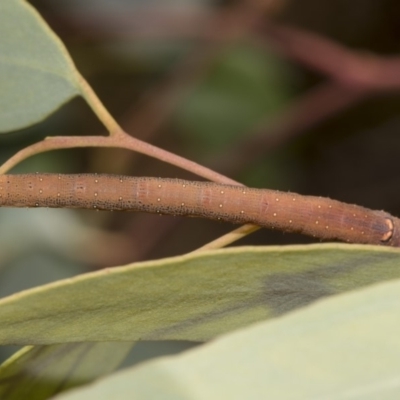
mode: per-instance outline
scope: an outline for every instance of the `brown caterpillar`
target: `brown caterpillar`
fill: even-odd
[[[252,223],[263,227],[301,233],[322,239],[337,239],[345,242],[400,246],[399,220],[384,211],[374,211],[360,206],[348,204],[326,198],[302,195],[269,190],[174,179],[84,174],[71,175],[55,174],[28,174],[24,175],[0,175],[0,207],[52,207],[106,210],[141,211],[154,213],[200,217],[237,223]]]

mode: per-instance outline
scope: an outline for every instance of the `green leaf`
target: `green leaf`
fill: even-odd
[[[41,121],[67,101],[79,94],[79,86],[75,68],[63,44],[47,25],[36,11],[25,0],[1,0],[0,6],[0,132],[6,132],[22,128]]]
[[[132,348],[133,344],[128,342],[109,343],[77,343],[46,346],[26,347],[7,360],[0,368],[0,398],[11,400],[29,399],[34,400],[43,400],[74,387],[89,383],[96,379],[113,371],[120,365]]]
[[[180,340],[203,341],[252,323],[279,315],[298,307],[304,306],[320,298],[377,282],[400,277],[400,250],[370,246],[335,244],[277,247],[242,247],[194,254],[103,270],[52,283],[18,293],[0,300],[0,344],[44,344],[93,341]]]
[[[87,387],[58,397],[59,400],[146,399],[222,399],[327,400],[387,400],[400,398],[400,281],[396,280],[351,293],[330,298],[272,321],[264,322],[226,336],[181,355],[162,359],[123,371]]]

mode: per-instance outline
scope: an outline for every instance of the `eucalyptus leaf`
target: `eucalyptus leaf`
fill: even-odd
[[[400,398],[400,280],[372,286],[366,289],[332,297],[277,319],[257,324],[251,327],[225,336],[215,341],[178,356],[165,358],[117,373],[110,377],[88,386],[57,397],[58,400],[106,400],[150,399],[199,400],[225,399],[324,400],[396,400]]]
[[[60,281],[14,294],[0,300],[0,344],[44,344],[93,341],[182,340],[203,341],[258,321],[270,318],[309,304],[317,299],[377,282],[400,277],[400,250],[373,246],[337,244],[316,245],[276,247],[243,247],[206,252],[106,269]]]
[[[123,361],[132,348],[133,344],[128,342],[106,343],[78,343],[43,346],[27,346],[15,354],[0,367],[0,398],[11,400],[29,399],[34,400],[44,400],[71,388],[88,383],[115,370]]]
[[[80,93],[78,78],[74,65],[64,45],[48,26],[34,8],[23,0],[1,0],[0,5],[0,132],[6,132],[22,128],[41,121],[69,100]]]

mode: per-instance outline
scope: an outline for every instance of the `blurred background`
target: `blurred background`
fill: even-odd
[[[329,197],[400,215],[400,191],[397,186],[400,167],[397,162],[400,145],[400,26],[400,3],[395,0],[244,0],[240,1],[208,0],[86,0],[30,1],[64,42],[79,69],[112,114],[130,134],[214,169],[247,185]],[[0,297],[26,288],[104,267],[182,254],[198,247],[231,230],[232,225],[198,219],[123,213],[59,210],[12,210],[0,209]],[[122,150],[89,148],[40,154],[22,163],[11,172],[89,172],[199,179],[187,172],[138,154]],[[41,124],[0,137],[0,161],[4,162],[17,151],[48,136],[97,135],[106,133],[83,100],[76,98]],[[270,245],[314,242],[304,236],[261,230],[236,244]]]

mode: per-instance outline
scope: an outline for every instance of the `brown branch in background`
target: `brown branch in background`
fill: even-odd
[[[273,45],[276,51],[284,56],[300,63],[330,77],[345,86],[371,90],[392,90],[400,88],[400,56],[386,57],[348,49],[331,40],[303,30],[276,24],[270,22],[261,29],[260,40],[266,40],[269,46]]]

